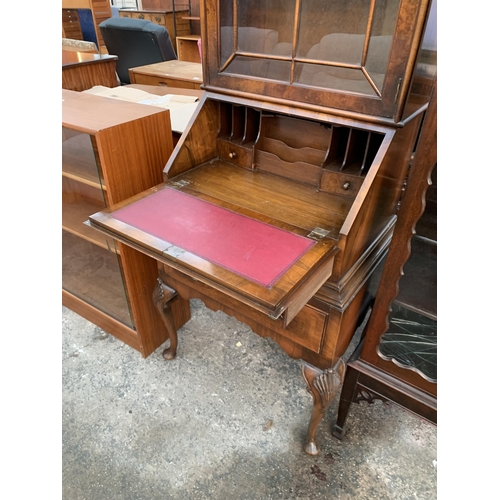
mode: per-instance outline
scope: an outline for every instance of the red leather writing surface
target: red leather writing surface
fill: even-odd
[[[314,245],[314,241],[220,207],[169,187],[155,193],[113,213],[112,217],[189,252],[238,274],[263,286],[270,287],[308,250]]]

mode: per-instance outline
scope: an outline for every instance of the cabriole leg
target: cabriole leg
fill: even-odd
[[[306,363],[303,364],[302,370],[302,374],[306,382],[308,392],[313,396],[313,406],[304,449],[305,452],[311,455],[317,455],[320,449],[316,441],[316,436],[317,428],[325,413],[341,386],[345,371],[345,362],[340,358],[333,368],[322,371]]]
[[[173,289],[164,284],[159,277],[153,293],[153,301],[167,329],[170,340],[170,344],[169,348],[165,349],[162,354],[166,360],[171,360],[175,358],[177,349],[178,340],[171,307],[171,301],[177,296],[177,292]]]

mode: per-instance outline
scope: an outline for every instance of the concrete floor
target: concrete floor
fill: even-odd
[[[178,359],[166,362],[161,355],[164,345],[145,360],[137,352],[63,306],[62,417],[62,500],[275,499],[349,499],[364,500],[407,499],[430,500],[437,498],[437,428],[404,410],[378,401],[371,405],[365,402],[353,405],[345,438],[340,442],[329,433],[336,416],[338,395],[318,429],[318,440],[322,449],[318,457],[310,457],[301,450],[313,402],[301,377],[301,361],[289,359],[273,340],[260,338],[245,325],[219,312],[211,312],[200,301],[192,301],[192,318],[179,332]]]

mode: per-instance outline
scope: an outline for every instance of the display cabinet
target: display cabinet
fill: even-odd
[[[169,332],[171,346],[163,352],[166,359],[174,359],[177,349],[177,331],[172,325],[172,301],[199,298],[211,309],[224,311],[249,325],[257,334],[274,339],[290,357],[303,360],[303,374],[314,401],[304,450],[311,455],[319,453],[316,435],[318,425],[341,384],[345,369],[342,357],[372,298],[373,279],[387,252],[397,218],[398,207],[432,89],[426,76],[434,65],[422,62],[424,36],[430,4],[427,0],[327,0],[237,0],[233,2],[201,1],[203,87],[206,91],[190,123],[164,169],[163,183],[130,199],[93,214],[89,225],[158,261],[158,279],[152,298]]]
[[[367,401],[371,403],[376,399],[392,402],[432,422],[437,423],[437,201],[436,181],[437,157],[437,99],[436,88],[424,121],[417,150],[411,168],[399,215],[371,315],[363,333],[363,339],[347,364],[345,379],[341,394],[337,421],[332,433],[340,439],[345,435],[348,415],[352,402]]]
[[[62,270],[63,304],[128,344],[146,356],[159,346],[169,335],[158,317],[150,300],[150,294],[145,292],[153,287],[156,279],[156,266],[155,261],[108,238],[85,224],[88,216],[95,212],[129,197],[161,181],[162,170],[173,148],[169,112],[163,109],[66,90],[62,90]],[[188,317],[181,310],[176,321],[180,326]]]

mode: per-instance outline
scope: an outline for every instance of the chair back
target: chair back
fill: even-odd
[[[130,84],[130,79],[128,69],[169,60],[177,59],[172,44],[168,30],[164,27],[145,20],[121,17],[111,17],[98,25],[109,54],[118,56],[117,71],[121,84]]]

